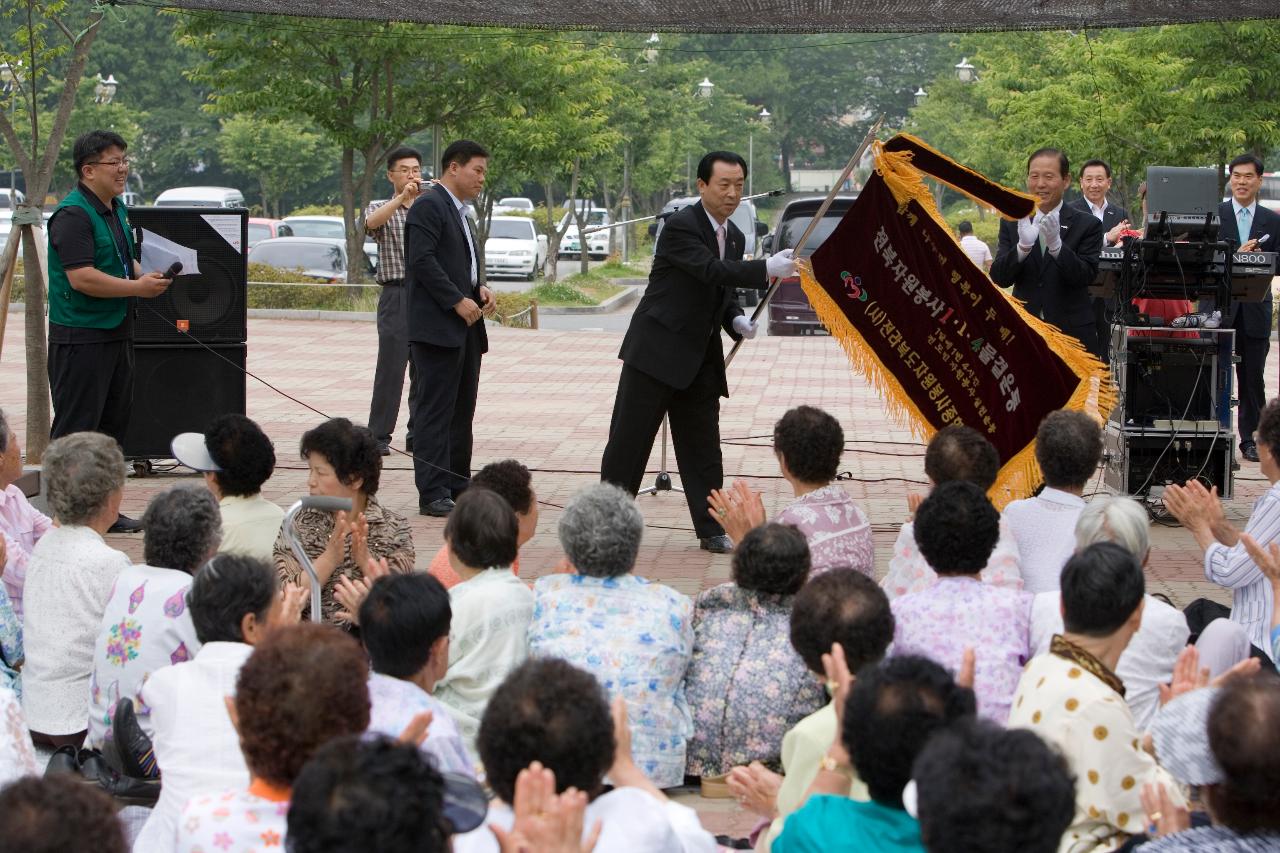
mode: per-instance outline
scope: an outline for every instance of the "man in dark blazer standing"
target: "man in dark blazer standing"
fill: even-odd
[[[1028,311],[1079,340],[1085,348],[1102,358],[1105,342],[1099,341],[1089,287],[1096,277],[1103,236],[1102,224],[1093,216],[1063,204],[1063,196],[1071,181],[1069,162],[1065,154],[1058,149],[1042,148],[1031,154],[1027,169],[1027,189],[1040,200],[1033,215],[1016,222],[1001,221],[997,254],[990,273],[992,280],[1002,287],[1013,286],[1013,296],[1025,302]]]
[[[619,355],[623,362],[600,478],[636,493],[640,487],[655,437],[665,415],[669,417],[676,460],[694,526],[702,548],[721,554],[732,550],[732,544],[708,509],[709,492],[724,485],[718,421],[720,397],[728,397],[721,328],[735,340],[753,337],[756,330],[736,300],[735,288],[767,289],[769,277],[794,275],[796,267],[788,249],[765,260],[743,261],[745,235],[728,219],[740,202],[748,165],[739,154],[717,150],[704,156],[697,167],[699,202],[669,216],[660,234],[646,292],[634,312]]]
[[[1222,318],[1222,327],[1235,329],[1235,351],[1239,358],[1236,367],[1239,406],[1237,416],[1241,457],[1250,462],[1259,462],[1254,435],[1262,409],[1266,403],[1264,368],[1269,351],[1273,308],[1269,288],[1263,300],[1256,302],[1233,302],[1227,317]],[[1261,186],[1264,169],[1261,159],[1251,154],[1244,154],[1231,161],[1229,175],[1231,200],[1221,204],[1219,238],[1238,246],[1237,252],[1274,251],[1280,236],[1280,215],[1258,203],[1257,198]]]
[[[472,423],[475,411],[482,355],[488,350],[483,316],[492,314],[495,306],[493,295],[484,283],[484,264],[474,227],[466,215],[467,203],[475,199],[483,189],[489,153],[475,141],[459,140],[449,145],[443,153],[438,183],[420,195],[407,214],[405,229],[405,281],[411,358],[419,380],[416,396],[411,402],[414,426],[414,467],[420,514],[446,517],[454,507],[454,499],[469,483],[472,449]]]
[[[1121,233],[1131,226],[1126,210],[1108,201],[1107,195],[1112,185],[1112,171],[1108,163],[1100,159],[1091,159],[1082,166],[1079,175],[1082,197],[1070,203],[1072,207],[1092,215],[1100,221],[1104,232],[1103,246],[1114,246],[1119,242]],[[1115,301],[1095,296],[1093,303],[1095,326],[1099,337],[1100,351],[1105,361],[1109,363],[1109,345],[1111,337],[1111,320],[1114,315]]]

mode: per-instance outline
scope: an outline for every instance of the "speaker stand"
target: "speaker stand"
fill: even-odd
[[[668,422],[664,415],[661,431],[660,458],[659,470],[653,486],[639,490],[638,495],[656,495],[662,492],[675,492],[684,495],[684,490],[673,485],[672,480],[667,468]]]

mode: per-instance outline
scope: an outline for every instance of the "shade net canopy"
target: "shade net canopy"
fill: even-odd
[[[793,33],[840,32],[948,32],[1102,28],[1280,17],[1280,0],[980,0],[587,0],[505,0],[482,2],[478,0],[359,0],[175,0],[148,4],[198,10],[463,25],[646,32],[655,31]]]

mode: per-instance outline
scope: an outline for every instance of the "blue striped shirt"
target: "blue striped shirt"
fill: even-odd
[[[1273,617],[1274,599],[1271,583],[1250,557],[1241,541],[1231,547],[1218,543],[1211,544],[1205,551],[1204,571],[1206,579],[1234,591],[1231,619],[1243,627],[1252,643],[1269,654],[1273,654],[1269,636]],[[1258,499],[1244,531],[1254,538],[1263,549],[1273,542],[1280,543],[1280,483],[1276,483]]]

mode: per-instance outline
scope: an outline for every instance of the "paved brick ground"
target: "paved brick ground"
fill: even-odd
[[[522,576],[532,579],[549,570],[560,556],[555,534],[557,507],[598,475],[619,367],[617,333],[490,329],[491,351],[484,361],[476,428],[475,465],[513,456],[534,470],[534,484],[543,505],[537,535],[522,551]],[[853,478],[845,484],[874,522],[878,571],[883,574],[897,528],[905,516],[904,493],[924,489],[922,449],[903,425],[888,421],[877,394],[852,373],[838,345],[831,338],[766,338],[748,343],[728,372],[732,397],[722,403],[725,468],[731,478],[744,477],[764,492],[766,507],[774,511],[791,498],[768,445],[773,423],[791,406],[803,403],[821,406],[840,419],[851,447],[841,466]],[[365,421],[377,345],[372,322],[250,320],[248,368],[258,376],[325,413]],[[699,551],[681,495],[640,498],[648,527],[636,571],[691,594],[729,579],[729,558]],[[314,413],[251,379],[248,385],[248,413],[275,439],[280,466],[265,492],[283,506],[306,492],[305,471],[295,451],[301,433],[320,420]],[[1182,606],[1199,595],[1228,599],[1202,580],[1199,551],[1181,528],[1154,527],[1149,585]],[[443,521],[418,516],[410,458],[395,454],[387,460],[380,491],[382,502],[410,518],[422,567],[439,546]],[[0,367],[0,401],[17,433],[25,436],[25,379],[22,316],[10,317]],[[123,508],[138,516],[154,492],[190,475],[176,472],[129,480]],[[1227,514],[1242,521],[1265,485],[1255,465],[1246,464]],[[741,831],[751,821],[729,804],[700,804],[710,828]],[[112,544],[141,559],[141,536],[112,536]],[[1275,355],[1267,373],[1268,395],[1276,394]],[[650,468],[657,471],[656,447]]]

